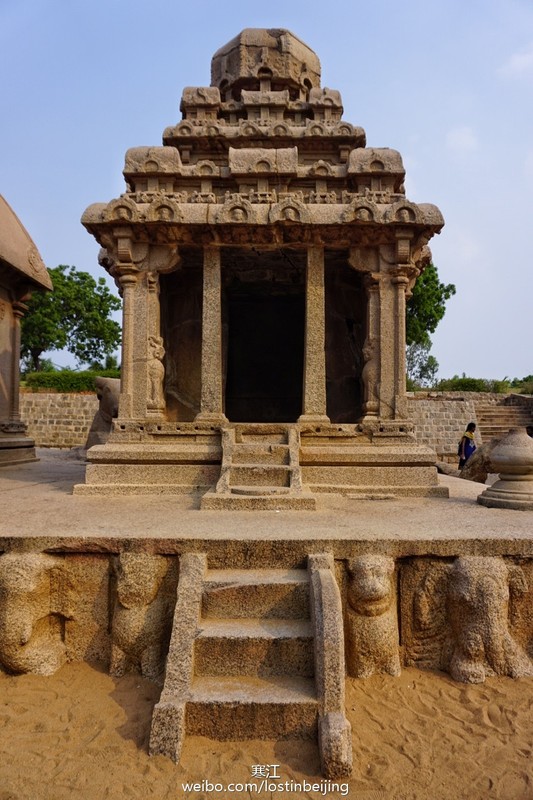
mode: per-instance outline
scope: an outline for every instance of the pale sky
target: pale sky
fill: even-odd
[[[106,202],[124,192],[122,172],[125,151],[132,146],[160,145],[164,128],[180,121],[179,105],[183,87],[209,85],[211,55],[245,27],[289,28],[315,50],[322,63],[322,85],[341,91],[345,120],[365,128],[368,146],[399,149],[407,170],[406,191],[410,200],[438,204],[447,222],[442,233],[431,241],[433,256],[442,281],[456,283],[457,291],[433,339],[440,378],[460,374],[485,378],[522,377],[533,373],[532,339],[533,329],[533,206],[530,189],[533,184],[533,3],[529,0],[303,0],[271,0],[254,4],[237,0],[90,0],[0,0],[1,123],[0,128],[0,190],[27,228],[48,267],[69,263],[96,276],[106,275],[97,263],[98,245],[78,222],[85,208],[93,202]]]

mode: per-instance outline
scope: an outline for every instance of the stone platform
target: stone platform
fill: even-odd
[[[318,737],[325,776],[346,776],[352,768],[352,738],[344,712],[344,676],[363,677],[379,671],[397,675],[404,666],[447,670],[455,680],[474,683],[493,673],[517,677],[533,673],[533,513],[481,507],[475,500],[484,486],[447,476],[438,477],[451,496],[426,498],[319,494],[315,513],[274,509],[254,512],[200,510],[202,495],[120,496],[72,495],[72,487],[83,480],[85,464],[75,451],[40,450],[40,461],[0,470],[0,494],[3,512],[0,522],[0,662],[7,671],[50,674],[67,660],[97,662],[116,676],[132,669],[159,683],[163,689],[152,720],[150,750],[178,760],[185,735],[199,734],[219,739]]]
[[[139,546],[151,552],[179,553],[203,543],[217,562],[240,552],[239,561],[250,561],[250,566],[283,560],[288,553],[302,553],[311,542],[326,545],[340,558],[374,549],[398,556],[416,555],[430,552],[443,556],[459,554],[533,555],[533,514],[480,507],[475,500],[486,486],[439,474],[439,485],[449,489],[450,497],[388,499],[380,495],[344,496],[323,493],[317,494],[317,513],[274,510],[257,512],[252,515],[234,512],[199,511],[202,495],[92,496],[72,496],[73,487],[83,481],[86,465],[78,450],[39,449],[37,462],[0,470],[0,495],[3,512],[0,519],[0,547],[4,550],[38,547],[42,549],[117,552],[126,547]]]

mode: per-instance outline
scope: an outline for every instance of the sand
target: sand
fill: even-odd
[[[252,767],[280,764],[278,785],[289,781],[314,783],[320,781],[318,750],[312,742],[213,742],[196,736],[187,738],[179,767],[163,756],[150,758],[147,751],[151,712],[160,690],[135,674],[116,679],[85,663],[66,665],[52,677],[0,675],[0,800],[146,800],[166,800],[232,798],[336,798],[346,796],[360,800],[526,800],[533,798],[533,679],[489,678],[484,685],[469,686],[452,682],[447,675],[408,668],[398,678],[379,676],[347,682],[347,709],[353,729],[354,773],[346,788],[323,795],[316,791],[243,791],[185,790],[184,782],[243,783],[261,779],[252,777]]]

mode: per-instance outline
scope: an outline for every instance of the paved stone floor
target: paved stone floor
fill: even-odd
[[[199,498],[159,496],[122,497],[72,496],[72,486],[84,480],[85,464],[77,450],[39,449],[39,461],[0,469],[0,544],[9,549],[8,541],[25,537],[47,547],[64,538],[112,540],[117,538],[171,540],[179,539],[291,541],[327,540],[419,543],[418,552],[430,542],[466,540],[486,546],[486,540],[492,540],[492,553],[533,554],[533,512],[484,508],[476,503],[476,497],[484,489],[482,485],[442,475],[440,481],[450,489],[450,498],[367,499],[332,495],[319,496],[318,510],[314,512],[277,511],[249,512],[198,511]],[[470,552],[477,552],[471,543]]]

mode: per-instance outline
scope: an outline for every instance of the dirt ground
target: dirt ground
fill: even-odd
[[[160,690],[135,674],[116,679],[87,664],[68,664],[52,677],[0,675],[0,800],[166,800],[232,798],[339,798],[345,796],[359,800],[524,800],[533,799],[533,679],[489,678],[485,684],[472,686],[455,683],[443,674],[407,668],[399,678],[383,676],[347,681],[347,710],[353,728],[354,777],[330,791],[328,785],[309,790],[303,785],[320,783],[318,748],[312,742],[214,742],[194,736],[186,739],[179,767],[163,756],[149,757],[147,751],[151,712]],[[254,774],[274,767],[279,778],[266,781],[277,785],[266,792],[224,787],[260,781]],[[188,789],[184,784],[205,781],[217,785]],[[290,781],[302,785],[293,791],[278,788]]]

